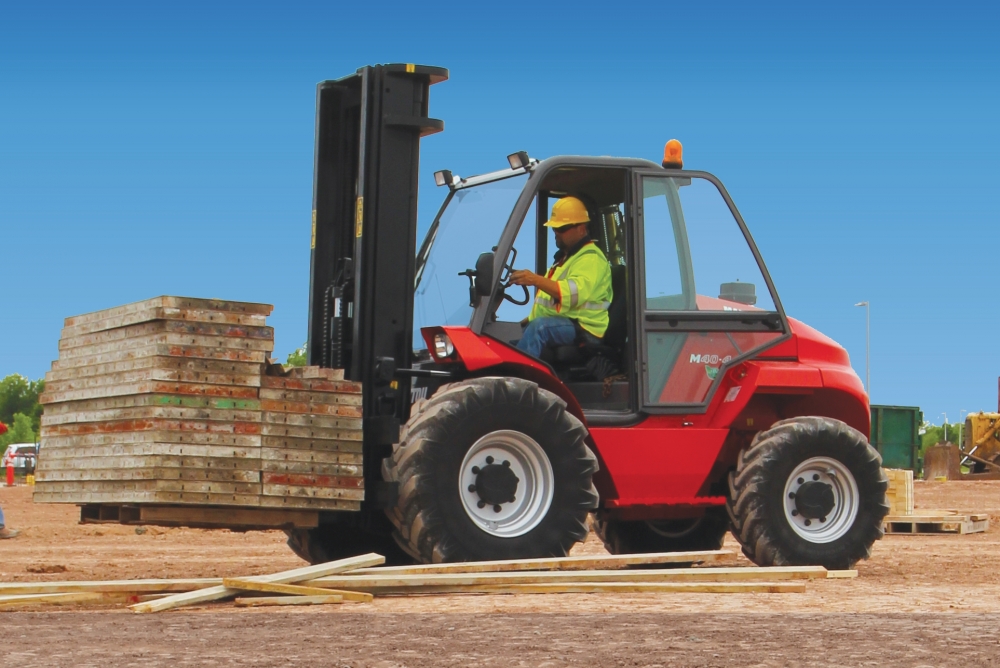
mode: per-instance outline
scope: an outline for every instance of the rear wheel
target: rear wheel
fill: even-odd
[[[383,463],[383,478],[399,483],[399,501],[387,514],[397,529],[394,535],[402,548],[422,562],[435,562],[565,556],[573,544],[587,537],[586,516],[599,500],[591,478],[598,468],[596,459],[586,444],[587,430],[580,421],[565,410],[565,402],[530,381],[514,378],[480,378],[444,386],[431,398],[413,409],[400,443]]]
[[[698,517],[686,519],[636,521],[594,520],[595,531],[609,552],[616,554],[715,550],[721,548],[726,534],[729,530],[729,519],[723,507],[707,509],[705,513]]]
[[[414,563],[414,559],[397,545],[388,530],[378,532],[342,523],[343,524],[327,524],[311,529],[298,529],[286,530],[287,544],[296,555],[312,564],[324,563],[367,553],[374,552],[386,557],[386,565],[406,565]]]
[[[730,474],[730,500],[727,506],[735,535],[747,557],[760,566],[785,565],[821,565],[831,569],[849,569],[859,560],[869,558],[873,543],[883,536],[882,522],[889,509],[885,499],[887,480],[882,472],[880,455],[868,443],[864,435],[840,421],[821,417],[800,417],[781,421],[757,435],[749,448],[741,453],[736,471]]]

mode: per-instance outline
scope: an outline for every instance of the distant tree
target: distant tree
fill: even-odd
[[[307,363],[307,344],[304,344],[300,347],[288,355],[286,363],[287,366],[305,366]]]
[[[947,441],[957,445],[961,445],[960,439],[961,433],[964,429],[964,425],[946,423],[939,426],[925,422],[923,425],[924,432],[921,437],[921,452],[933,445]],[[947,438],[945,438],[945,427],[947,427]]]
[[[25,415],[30,418],[33,431],[38,432],[40,427],[40,419],[42,412],[42,408],[38,401],[39,396],[44,390],[45,383],[43,379],[32,381],[19,374],[11,374],[0,380],[0,422],[14,426],[14,416],[19,413]]]
[[[32,427],[32,421],[30,417],[22,413],[18,413],[14,415],[12,426],[7,432],[0,436],[0,456],[10,443],[33,443],[37,442],[37,433]]]

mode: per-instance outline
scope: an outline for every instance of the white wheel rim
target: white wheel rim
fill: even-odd
[[[459,493],[465,512],[481,530],[493,536],[511,538],[525,534],[538,526],[547,514],[554,496],[554,473],[549,459],[539,444],[524,433],[510,430],[498,430],[481,437],[467,452],[462,462],[459,475]],[[486,504],[476,486],[481,471],[490,465],[503,466],[506,461],[509,465],[505,466],[518,479],[514,500],[496,504]]]
[[[827,543],[835,541],[845,535],[853,525],[860,507],[860,497],[857,484],[849,469],[836,459],[825,457],[814,457],[800,463],[789,476],[786,482],[783,498],[785,517],[792,529],[801,537],[812,543]],[[830,486],[833,496],[833,506],[826,516],[818,518],[809,518],[800,513],[794,495],[808,482],[819,482]]]

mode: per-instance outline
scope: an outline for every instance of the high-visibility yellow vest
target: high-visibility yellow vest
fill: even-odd
[[[591,241],[560,265],[553,265],[545,275],[557,283],[561,295],[558,301],[540,289],[536,289],[536,295],[529,320],[547,316],[561,316],[576,320],[586,331],[600,338],[605,334],[609,321],[608,311],[612,298],[612,286],[610,266],[603,252]]]

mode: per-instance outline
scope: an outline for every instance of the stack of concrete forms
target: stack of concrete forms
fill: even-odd
[[[60,357],[46,377],[40,455],[35,488],[35,501],[87,504],[181,504],[332,509],[357,508],[363,495],[360,461],[316,462],[303,477],[286,477],[282,486],[265,474],[264,459],[296,458],[303,448],[329,452],[331,439],[360,459],[360,388],[352,383],[334,382],[335,372],[316,369],[297,370],[298,375],[330,376],[313,393],[327,398],[293,406],[297,414],[262,411],[261,383],[294,381],[294,377],[271,379],[266,358],[273,348],[273,330],[264,324],[270,305],[172,297],[159,298],[67,319],[59,345]],[[331,432],[328,406],[339,402],[350,407]],[[272,440],[277,430],[284,429],[285,442]]]

